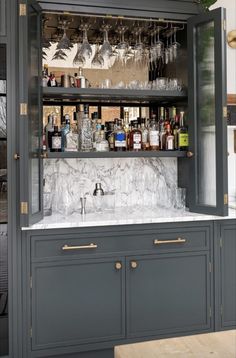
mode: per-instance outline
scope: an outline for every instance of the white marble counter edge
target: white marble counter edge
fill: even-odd
[[[203,214],[192,214],[188,212],[182,212],[180,216],[171,216],[171,211],[169,216],[163,216],[149,217],[145,216],[141,217],[127,217],[130,215],[127,214],[125,219],[124,217],[119,219],[118,215],[114,214],[109,216],[115,216],[105,219],[102,217],[96,216],[96,221],[94,217],[90,219],[91,214],[88,214],[83,217],[78,214],[78,218],[67,217],[60,215],[54,215],[50,217],[44,219],[40,222],[33,225],[29,227],[22,227],[22,231],[32,230],[51,229],[91,227],[101,226],[130,225],[143,224],[160,223],[181,222],[202,221],[229,220],[236,219],[236,210],[230,209],[229,211],[229,215],[224,217],[220,216],[207,215]],[[46,221],[50,220],[50,222]]]

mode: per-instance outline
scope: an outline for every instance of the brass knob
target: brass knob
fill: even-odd
[[[132,269],[136,269],[138,265],[139,264],[135,261],[131,261],[130,264],[130,265]]]
[[[44,153],[41,153],[40,157],[43,159],[46,159],[48,156],[47,152],[42,152]]]
[[[115,269],[117,270],[121,270],[122,266],[122,263],[120,262],[116,262],[115,265]]]
[[[19,160],[20,159],[20,155],[16,153],[15,153],[13,157],[14,157],[15,160]]]
[[[190,158],[194,156],[194,153],[190,151],[187,152],[187,157]]]

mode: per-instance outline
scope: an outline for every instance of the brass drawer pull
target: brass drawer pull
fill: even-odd
[[[74,246],[64,245],[62,248],[63,251],[74,250],[92,249],[96,249],[97,248],[97,244],[91,243],[88,245]]]
[[[159,239],[154,240],[154,245],[167,244],[178,244],[185,243],[186,241],[186,239],[178,238],[174,240],[157,240]]]

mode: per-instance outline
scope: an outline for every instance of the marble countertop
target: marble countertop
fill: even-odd
[[[60,214],[54,214],[50,216],[46,216],[43,220],[29,227],[23,227],[22,230],[52,229],[68,228],[101,226],[122,225],[143,224],[156,223],[198,221],[232,219],[236,219],[236,209],[229,208],[229,215],[225,217],[192,213],[186,210],[182,210],[169,208],[167,209],[159,207],[160,208],[123,208],[112,211],[106,211],[102,213],[88,213],[82,216],[78,211],[69,216],[64,216]]]

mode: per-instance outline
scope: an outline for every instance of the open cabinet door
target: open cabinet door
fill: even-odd
[[[43,216],[43,164],[41,156],[42,142],[42,117],[41,74],[42,68],[41,63],[42,59],[41,52],[41,9],[35,0],[26,0],[19,5],[19,112],[20,110],[19,129],[20,161],[20,202],[21,226],[28,226],[40,220]]]
[[[225,9],[219,8],[188,19],[189,83],[188,82],[189,91],[189,117],[190,151],[194,154],[190,159],[190,182],[189,205],[190,211],[207,214],[225,216],[228,214],[228,182],[227,159],[227,118],[226,95],[226,32]]]

